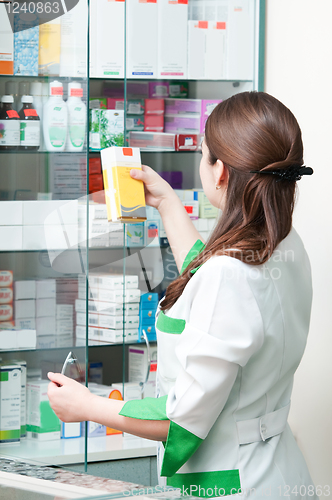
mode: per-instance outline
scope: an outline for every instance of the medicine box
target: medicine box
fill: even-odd
[[[56,318],[51,316],[46,316],[42,317],[37,317],[36,320],[36,329],[37,337],[46,336],[52,336],[56,335]]]
[[[155,325],[144,325],[146,326],[140,325],[138,333],[138,341],[140,342],[144,340],[143,334],[143,330],[144,330],[146,334],[149,341],[155,341],[157,340],[156,336],[156,332]]]
[[[123,383],[118,383],[112,384],[112,388],[119,391],[120,392],[122,396],[124,401],[135,400],[139,400],[142,398],[141,387],[139,383],[133,382],[127,382]]]
[[[103,78],[124,78],[124,52],[125,30],[125,1],[92,0],[90,7],[91,19],[90,35],[91,69],[91,76]]]
[[[46,298],[55,298],[56,296],[56,280],[54,279],[46,279],[44,280],[36,280],[36,297],[37,299]]]
[[[41,441],[52,440],[56,440],[60,438],[60,431],[61,427],[59,418],[55,414],[50,405],[47,393],[49,382],[48,380],[35,380],[27,382],[27,434],[28,438],[32,438]]]
[[[130,170],[135,169],[141,170],[141,160],[139,148],[123,147],[110,147],[101,151],[102,164],[108,220],[116,222],[138,222],[146,220],[145,199],[143,182],[131,178],[130,174]]]
[[[38,76],[39,41],[39,25],[31,27],[31,22],[21,19],[22,16],[14,15],[14,75],[23,76]]]
[[[160,220],[147,220],[145,224],[145,245],[151,247],[158,247],[160,246],[159,235],[159,230]]]
[[[162,81],[158,80],[160,81],[149,81],[149,98],[164,98],[169,97],[169,87],[170,83],[167,81]]]
[[[22,226],[0,226],[0,251],[6,251],[23,250],[23,235]]]
[[[36,322],[35,318],[21,318],[15,320],[15,327],[21,329],[28,329],[35,330],[36,328]]]
[[[134,303],[139,303],[141,294],[140,290],[136,289],[126,289],[123,294],[123,290],[107,290],[95,288],[89,288],[89,299],[95,299],[106,302],[113,302],[121,304],[133,302]],[[85,299],[85,293],[80,293],[79,289],[79,298]]]
[[[19,442],[21,434],[21,367],[16,364],[4,362],[0,364],[0,443]]]
[[[27,370],[27,362],[24,360],[19,360],[13,359],[9,362],[19,366],[21,370],[21,394],[20,401],[21,405],[20,412],[20,424],[21,422],[20,437],[22,438],[26,437],[27,430],[26,427],[26,411],[27,407],[26,394]]]
[[[13,290],[12,288],[0,287],[0,305],[5,304],[11,304],[13,301]]]
[[[145,110],[145,99],[127,99],[127,114],[140,115],[144,114]],[[107,109],[116,110],[124,110],[124,98],[113,98],[109,97],[107,100]]]
[[[60,71],[60,60],[61,38],[61,32],[60,19],[58,18],[40,25],[39,28],[39,75],[52,76],[58,76]]]
[[[86,2],[82,1],[75,4],[75,9],[69,10],[60,17],[61,31],[60,75],[60,76],[71,77],[86,77],[87,73],[86,60],[87,60],[86,47],[87,43],[86,36],[86,30],[83,28],[87,26],[87,15],[88,11]]]
[[[158,0],[158,74],[158,78],[187,78],[187,38],[188,2],[181,0]]]
[[[0,305],[0,322],[4,322],[11,321],[13,318],[13,308],[12,304],[4,304]]]
[[[173,116],[165,115],[164,129],[166,133],[172,133],[176,134],[181,133],[198,134],[200,131],[200,114],[188,113],[182,114],[174,114]]]
[[[6,4],[0,2],[0,68],[0,75],[13,75],[14,71],[14,38],[13,33],[7,12]]]
[[[141,326],[145,326],[148,325],[148,326],[156,324],[155,323],[155,321],[156,309],[141,309],[140,312],[140,324]]]
[[[16,281],[14,282],[14,286],[15,300],[30,299],[35,299],[36,297],[36,281],[34,280],[25,280],[21,281]]]
[[[35,318],[36,314],[36,300],[34,299],[30,299],[26,300],[16,300],[14,301],[15,321],[16,319],[27,318]]]
[[[8,287],[12,286],[13,282],[13,272],[9,270],[0,270],[0,287]]]
[[[143,131],[145,126],[145,119],[144,115],[127,115],[126,122],[126,130],[129,131]],[[129,140],[129,135],[128,138]]]
[[[177,134],[175,138],[175,147],[176,151],[196,151],[201,150],[201,144],[203,137],[203,135],[199,134],[192,134],[189,133],[185,134]],[[202,116],[201,118],[201,125],[202,123]]]
[[[206,122],[208,118],[214,109],[221,101],[222,100],[213,100],[203,99],[201,103],[201,113],[200,130],[200,134],[204,134]]]
[[[100,98],[96,97],[89,97],[89,109],[107,109],[107,98],[101,97]]]
[[[158,293],[146,293],[141,295],[141,299],[140,306],[141,309],[146,309],[150,310],[158,307]]]
[[[51,316],[55,318],[56,314],[56,298],[54,297],[52,298],[42,298],[36,299],[36,316],[37,318],[42,317],[49,317]]]
[[[190,114],[194,113],[195,114],[201,114],[201,99],[173,99],[167,98],[169,99],[165,99],[165,114],[170,115],[181,114],[181,115],[189,113]]]
[[[81,437],[81,422],[61,422],[61,438],[64,439],[72,438]]]
[[[175,134],[150,132],[135,132],[129,131],[129,145],[132,147],[136,147],[140,148],[144,150],[164,150],[175,151]]]
[[[23,223],[23,205],[22,201],[0,201],[0,226],[21,226]],[[0,4],[0,10],[2,7]],[[1,40],[1,33],[0,38]]]
[[[138,275],[126,275],[123,278],[123,274],[99,274],[89,273],[89,283],[91,287],[96,287],[104,289],[118,290],[123,289],[124,285],[126,289],[133,289],[138,288]],[[79,275],[79,283],[84,283],[85,275]]]
[[[164,116],[162,115],[145,115],[144,126],[144,131],[149,132],[163,132],[164,130]]]
[[[133,346],[129,347],[128,360],[128,377],[130,382],[144,382],[146,378],[148,366],[147,346]],[[157,348],[150,347],[150,358],[151,360],[149,376],[144,388],[143,397],[155,397],[156,387],[157,352]]]
[[[124,142],[124,111],[120,111],[99,109],[92,109],[90,112],[90,128],[89,132],[90,144],[90,149],[93,151],[97,151],[114,146],[123,146]]]
[[[156,98],[154,99],[145,99],[145,114],[148,115],[164,115],[165,111],[165,100],[163,99]]]
[[[138,0],[132,0],[126,4],[126,13],[127,23],[126,30],[127,38],[126,42],[127,58],[127,78],[157,78],[157,64],[158,52],[157,48],[158,32],[158,9],[157,0],[145,2]]]

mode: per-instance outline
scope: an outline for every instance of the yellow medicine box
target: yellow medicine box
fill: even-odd
[[[119,147],[114,146],[101,150],[101,158],[103,174],[108,220],[115,222],[130,222],[128,223],[142,222],[146,220],[146,208],[143,182],[131,178],[130,174],[130,170],[134,168],[141,169],[141,161],[139,148]]]

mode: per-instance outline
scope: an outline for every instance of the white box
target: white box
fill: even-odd
[[[44,280],[36,280],[36,297],[37,299],[44,298],[55,298],[56,296],[56,283],[55,279],[46,279]]]
[[[64,319],[62,320],[56,320],[56,335],[71,335],[72,337],[74,329],[73,328],[73,319]]]
[[[246,0],[229,0],[229,33],[227,47],[227,59],[228,63],[227,78],[238,80],[253,80],[254,42],[254,2],[249,2]]]
[[[38,337],[43,336],[52,336],[56,335],[56,321],[54,316],[48,316],[50,317],[44,316],[46,317],[37,317],[36,320],[36,332]]]
[[[122,383],[118,383],[112,384],[112,388],[119,391],[122,395],[124,401],[134,400],[138,400],[142,398],[141,388],[139,384],[134,382],[127,382],[123,384]]]
[[[35,330],[36,328],[36,323],[35,318],[20,318],[15,320],[15,327],[21,329]]]
[[[27,408],[26,401],[26,393],[27,371],[27,362],[23,360],[12,359],[10,363],[17,364],[21,369],[21,396],[20,400],[21,404],[20,412],[21,432],[21,438],[26,437],[26,412]]]
[[[36,316],[37,318],[44,317],[51,317],[51,316],[55,318],[56,314],[56,299],[54,298],[39,298],[41,299],[36,299]]]
[[[206,35],[207,33],[206,24],[202,24],[201,22],[193,20],[188,20],[188,79],[205,79],[205,57]],[[207,21],[204,23],[208,23]]]
[[[158,31],[158,18],[157,1],[151,2],[142,2],[139,0],[131,0],[127,5],[127,25],[126,29],[127,37],[127,78],[157,78],[157,61],[158,55],[157,51]]]
[[[25,280],[21,281],[15,281],[14,284],[14,296],[15,300],[30,299],[35,299],[36,297],[36,281],[34,280]]]
[[[90,42],[91,76],[103,78],[124,78],[124,55],[125,23],[125,1],[92,0],[90,6],[91,19]]]
[[[38,225],[32,226],[23,226],[23,250],[65,250],[78,243],[78,225],[69,225],[65,226],[57,225]]]
[[[130,382],[144,382],[146,378],[148,366],[147,347],[139,345],[137,346],[129,347],[129,356],[128,360],[129,368],[128,376]],[[151,348],[151,362],[149,375],[148,380],[144,388],[143,397],[155,397],[156,393],[156,381],[157,359],[157,348]]]
[[[0,226],[14,226],[19,225],[19,226],[23,224],[23,205],[22,201],[0,201]],[[0,55],[0,67],[1,65],[1,53]],[[0,51],[3,48],[1,47]],[[2,8],[1,4],[0,8]],[[1,40],[1,33],[0,38]]]
[[[126,289],[133,289],[138,288],[138,275],[125,275],[125,279],[123,279],[123,274],[114,275],[110,274],[97,274],[89,273],[89,285],[94,288],[97,287],[100,289],[113,290],[122,290],[124,285]]]
[[[56,307],[56,316],[57,320],[71,319],[72,320],[73,319],[74,309],[73,305],[71,304],[57,304]]]
[[[77,200],[54,200],[50,201],[38,200],[36,201],[23,201],[23,225],[29,225],[33,226],[40,225],[78,225],[78,204]]]
[[[7,13],[6,5],[2,3],[0,6],[0,48],[0,75],[13,75],[14,69],[14,38],[13,33]]]
[[[23,329],[21,330],[17,330],[16,333],[17,344],[17,348],[22,349],[35,349],[36,347],[36,330],[34,329]]]
[[[4,251],[21,250],[23,249],[23,237],[22,226],[0,226],[0,251]]]
[[[168,0],[158,0],[158,69],[157,78],[178,79],[187,79],[187,43],[188,11],[188,4],[177,0],[171,2]]]
[[[88,20],[87,16],[88,12],[87,4],[85,0],[80,0],[74,8],[61,16],[60,20],[61,26],[61,42],[60,65],[60,76],[86,77],[87,73],[86,61],[87,57],[87,24]]]
[[[51,408],[50,405],[47,393],[49,382],[48,380],[27,381],[27,425],[28,437],[42,441],[60,439],[60,421]]]
[[[141,294],[139,289],[126,289],[123,294],[123,290],[107,290],[95,288],[89,288],[89,299],[97,300],[105,302],[113,302],[119,304],[128,303],[132,302],[135,303],[139,303]],[[79,299],[85,299],[85,290],[82,290],[82,288],[79,288]]]
[[[76,339],[85,339],[86,337],[86,327],[82,325],[77,324],[76,327],[75,331],[76,333]]]
[[[17,319],[26,318],[35,318],[36,314],[36,300],[34,299],[29,299],[27,300],[15,300],[14,303],[14,316],[15,322]]]
[[[54,349],[56,346],[56,336],[54,335],[41,335],[36,338],[36,345],[37,349]]]
[[[67,439],[72,438],[81,437],[81,423],[79,422],[61,422],[61,438],[63,439]]]

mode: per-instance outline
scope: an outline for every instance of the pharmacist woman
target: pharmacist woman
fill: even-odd
[[[142,172],[132,171],[131,176],[144,182],[147,203],[159,210],[180,275],[169,287],[157,313],[158,365],[158,397],[126,402],[105,399],[91,394],[87,388],[60,374],[49,373],[50,382],[48,394],[52,407],[62,421],[93,421],[159,442],[158,460],[161,483],[181,488],[183,493],[208,498],[233,495],[237,498],[318,498],[306,464],[287,422],[294,374],[303,355],[308,334],[312,297],[311,274],[309,260],[301,239],[292,226],[292,219],[297,181],[314,171],[303,165],[303,147],[299,125],[290,110],[266,93],[246,92],[234,96],[217,105],[207,121],[200,166],[200,175],[204,191],[210,202],[223,212],[208,242],[202,242],[179,199],[168,184],[148,166]]]

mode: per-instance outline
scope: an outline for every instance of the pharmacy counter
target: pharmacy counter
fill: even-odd
[[[62,439],[51,441],[35,442],[37,441],[29,439],[23,440],[18,444],[0,444],[0,456],[22,460],[28,463],[48,465],[58,465],[62,466],[84,462],[84,454],[85,442],[84,438],[73,438],[71,439]],[[132,458],[150,457],[156,455],[156,445],[153,441],[132,436],[125,436],[120,434],[103,437],[97,437],[89,438],[88,443],[88,462],[92,462],[118,460]]]

